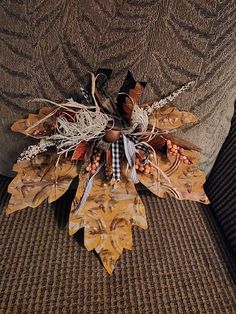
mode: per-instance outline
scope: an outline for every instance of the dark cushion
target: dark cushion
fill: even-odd
[[[230,249],[231,249],[236,261],[236,165],[236,153],[235,155],[236,147],[236,103],[235,105],[235,112],[234,116],[232,120],[232,124],[229,135],[223,145],[210,176],[205,187],[208,195],[211,201],[211,207],[214,214],[219,224],[221,231],[226,239]]]

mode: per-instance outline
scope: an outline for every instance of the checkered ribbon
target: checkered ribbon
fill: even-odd
[[[126,137],[132,141],[135,145],[136,148],[141,150],[145,152],[147,154],[149,153],[149,149],[148,146],[143,143],[138,144],[139,142],[138,138],[136,136],[132,135],[126,135]]]
[[[138,144],[139,140],[138,140],[137,136],[131,135],[127,135],[125,136],[135,144]]]
[[[124,143],[123,139],[121,139],[111,144],[112,158],[112,178],[116,180],[120,180],[121,176],[121,162],[124,152],[125,148],[124,147]],[[146,153],[148,153],[148,147],[144,144],[142,143],[138,144],[139,142],[138,138],[136,136],[130,135],[126,135],[126,139],[135,145],[132,145],[133,149],[137,148],[142,150]],[[108,180],[111,178],[107,170],[106,173],[106,179]]]
[[[111,144],[112,156],[112,178],[116,180],[120,180],[121,174],[121,164],[120,162],[122,157],[123,151],[123,141],[121,140],[119,140]]]
[[[137,184],[139,181],[139,179],[138,179],[135,167],[135,162],[136,150],[134,142],[131,139],[131,138],[124,135],[123,134],[124,149],[125,155],[129,165],[131,172],[130,177],[134,184]]]
[[[111,144],[112,158],[112,178],[116,180],[120,180],[121,176],[121,162],[124,152],[124,144],[123,139],[121,139]],[[136,137],[137,136],[127,135],[128,139],[134,143],[135,144],[139,143],[138,142],[138,138]],[[107,173],[106,172],[106,176],[107,180],[109,178],[109,174]]]

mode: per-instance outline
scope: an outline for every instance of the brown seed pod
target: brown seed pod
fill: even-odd
[[[104,141],[108,142],[112,142],[111,143],[116,141],[119,140],[121,132],[120,130],[116,130],[113,129],[105,131]]]

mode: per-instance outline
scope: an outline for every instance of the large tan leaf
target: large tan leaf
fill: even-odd
[[[192,164],[190,165],[183,163],[180,159],[180,155],[168,155],[168,158],[164,156],[158,156],[158,166],[160,170],[153,168],[150,174],[139,173],[140,182],[156,195],[160,197],[164,197],[168,194],[180,200],[188,200],[197,201],[206,204],[210,203],[203,189],[203,185],[205,181],[205,174],[196,167],[198,162],[196,154],[194,151],[185,151],[185,155],[192,161]]]
[[[110,273],[114,270],[115,264],[122,252],[124,248],[132,250],[132,225],[137,225],[142,228],[147,229],[147,224],[144,205],[137,193],[134,184],[128,180],[127,176],[123,173],[122,181],[113,186],[111,183],[104,185],[103,173],[99,173],[95,178],[91,192],[85,204],[79,209],[76,208],[82,194],[84,181],[80,184],[71,210],[69,226],[69,231],[70,235],[75,234],[80,228],[85,228],[84,237],[84,245],[89,251],[95,249],[99,255],[106,270]]]
[[[55,154],[44,154],[36,156],[32,161],[24,160],[16,163],[13,168],[13,171],[17,172],[16,176],[9,185],[8,190],[11,196],[7,210],[8,214],[24,208],[28,206],[35,208],[47,198],[49,203],[54,201],[64,194],[69,187],[72,180],[77,174],[77,165],[69,159],[61,158],[57,166],[55,166],[58,156]]]
[[[166,105],[156,110],[151,114],[149,118],[149,122],[151,125],[155,125],[155,127],[160,129],[164,131],[178,128],[186,124],[196,122],[196,118],[192,113],[188,112],[180,111],[175,107],[168,105]]]
[[[26,119],[22,119],[15,121],[11,127],[11,130],[15,132],[19,132],[24,134],[28,136],[36,137],[41,137],[50,134],[55,126],[56,116],[52,114],[54,110],[50,107],[45,107],[41,108],[38,114],[32,114],[30,113]]]

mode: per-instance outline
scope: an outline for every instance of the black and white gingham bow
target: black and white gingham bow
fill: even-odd
[[[111,144],[112,156],[112,178],[116,180],[120,180],[121,174],[121,162],[123,151],[123,141],[124,140],[120,139],[119,140]]]
[[[124,152],[124,143],[122,138],[117,141],[111,144],[112,158],[112,178],[116,180],[120,180],[121,176],[121,162]],[[148,153],[148,148],[146,145],[142,143],[138,144],[139,141],[137,137],[133,135],[126,135],[127,138],[135,144],[137,148],[142,150],[146,153]],[[109,175],[107,173],[107,179]]]

